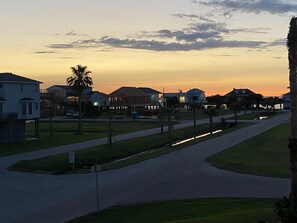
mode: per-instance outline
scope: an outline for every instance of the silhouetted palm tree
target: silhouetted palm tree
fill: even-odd
[[[82,110],[81,101],[83,90],[87,88],[87,87],[91,87],[93,84],[92,78],[88,75],[92,72],[87,70],[87,66],[78,65],[74,67],[71,67],[72,74],[71,76],[67,78],[67,84],[72,87],[75,91],[77,91],[79,99],[79,108],[78,127],[78,132],[76,133],[80,134],[82,133],[82,129],[81,118]]]
[[[293,17],[290,22],[290,26],[289,31],[287,38],[288,59],[289,65],[290,92],[291,102],[291,122],[289,147],[290,153],[290,158],[291,180],[291,188],[292,204],[293,208],[297,208],[297,82],[297,68],[296,70],[297,64],[297,18]]]

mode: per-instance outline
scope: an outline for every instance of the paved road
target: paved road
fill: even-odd
[[[203,162],[205,158],[279,124],[288,121],[288,114],[285,113],[272,119],[257,122],[257,124],[239,130],[166,155],[124,168],[100,173],[99,175],[100,209],[117,204],[125,204],[158,200],[163,200],[206,197],[280,197],[289,193],[289,180],[245,175],[216,169]],[[96,210],[95,174],[56,176],[37,174],[8,172],[2,168],[14,159],[13,157],[0,158],[0,189],[1,193],[0,206],[0,216],[1,222],[63,222],[74,217]],[[18,158],[23,155],[13,156]]]

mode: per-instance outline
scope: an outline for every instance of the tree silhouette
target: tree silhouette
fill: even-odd
[[[290,153],[290,158],[291,180],[291,185],[292,207],[297,209],[297,71],[296,67],[297,65],[297,18],[293,17],[290,22],[289,32],[287,36],[287,45],[288,53],[289,71],[290,87],[291,109],[291,117],[290,134],[289,145],[288,145]]]
[[[71,86],[78,94],[79,102],[79,110],[78,125],[78,129],[77,134],[82,134],[82,123],[81,119],[82,111],[82,104],[81,100],[82,98],[82,94],[84,90],[85,89],[92,86],[93,84],[92,78],[89,76],[91,73],[92,72],[87,70],[87,66],[78,65],[74,67],[71,67],[72,74],[71,76],[67,78],[67,85]]]

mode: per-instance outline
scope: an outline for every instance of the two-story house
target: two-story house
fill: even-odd
[[[193,88],[186,92],[184,92],[181,90],[178,92],[168,93],[164,93],[163,97],[165,102],[165,106],[170,107],[175,107],[188,108],[193,106],[198,107],[204,105],[206,101],[205,97],[205,93],[204,91],[197,88]]]
[[[40,99],[39,86],[41,82],[24,77],[15,74],[9,73],[0,73],[0,138],[0,143],[7,143],[24,141],[26,137],[25,136],[25,124],[26,120],[38,120],[40,117]]]

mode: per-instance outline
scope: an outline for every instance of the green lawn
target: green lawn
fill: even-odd
[[[69,144],[83,141],[107,137],[108,133],[108,122],[83,122],[83,129],[84,133],[81,135],[76,135],[75,132],[77,128],[77,121],[58,121],[52,123],[53,132],[53,136],[50,138],[49,127],[50,123],[47,121],[40,121],[40,138],[37,140],[28,140],[22,143],[12,144],[5,144],[1,145],[0,156],[5,156],[20,153],[43,149],[52,147],[56,146]],[[155,121],[135,121],[133,122],[112,122],[113,135],[117,135],[137,131],[159,127],[161,122]],[[34,123],[30,122],[32,123],[27,123],[27,135],[33,137],[34,135]],[[164,122],[165,126],[168,123]]]
[[[181,110],[175,115],[181,120],[192,120],[193,118],[193,111],[191,110]],[[196,110],[196,120],[203,119],[208,119],[209,117],[209,116],[206,112],[205,114],[205,110],[201,109],[201,108]],[[233,113],[234,112],[228,109],[219,109],[221,110],[217,110],[217,115],[215,116],[219,116]]]
[[[265,117],[270,118],[280,113],[276,112],[278,111],[274,112],[276,111],[270,111],[268,112],[264,110],[260,112],[258,111],[254,111],[254,112],[241,115],[238,116],[238,119],[243,120],[253,120],[259,118],[261,116],[267,116]],[[233,117],[229,118],[231,119],[235,118]]]
[[[189,146],[189,145],[197,143],[228,132],[236,130],[238,128],[230,128],[232,129],[227,129],[223,132],[216,135],[211,135],[207,137],[194,140],[186,144],[170,148],[167,146],[169,137],[168,134],[157,134],[153,135],[129,140],[116,143],[112,145],[103,145],[76,151],[75,154],[77,159],[85,163],[90,163],[94,164],[97,163],[102,165],[102,169],[106,170],[118,168],[136,163],[148,159]],[[51,172],[55,174],[61,174],[71,171],[71,167],[68,162],[68,153],[67,153],[57,155],[43,158],[20,162],[15,165],[10,167],[10,170],[23,171],[44,171]],[[209,131],[209,124],[205,124],[194,127],[189,127],[181,129],[177,129],[172,132],[172,139],[178,140],[179,139],[183,139],[203,134]],[[77,166],[76,171],[89,171],[89,169],[85,170]],[[155,149],[152,153],[139,154],[139,153],[152,150]],[[240,127],[244,127],[250,124],[247,123],[241,123]],[[130,158],[122,160],[118,160],[119,159],[130,157]]]
[[[158,202],[126,206],[117,206],[101,211],[98,218],[97,212],[70,221],[67,223],[91,223],[95,222],[106,223],[139,223],[188,223],[257,223],[261,221],[272,223],[278,222],[276,214],[273,212],[275,200],[271,199],[255,199],[223,198],[214,198],[212,199],[198,199],[192,200],[172,201]]]
[[[207,162],[216,167],[236,172],[251,174],[256,175],[286,178],[290,178],[289,165],[289,152],[288,150],[289,124],[282,124],[278,126],[230,148],[212,156],[206,159]]]

